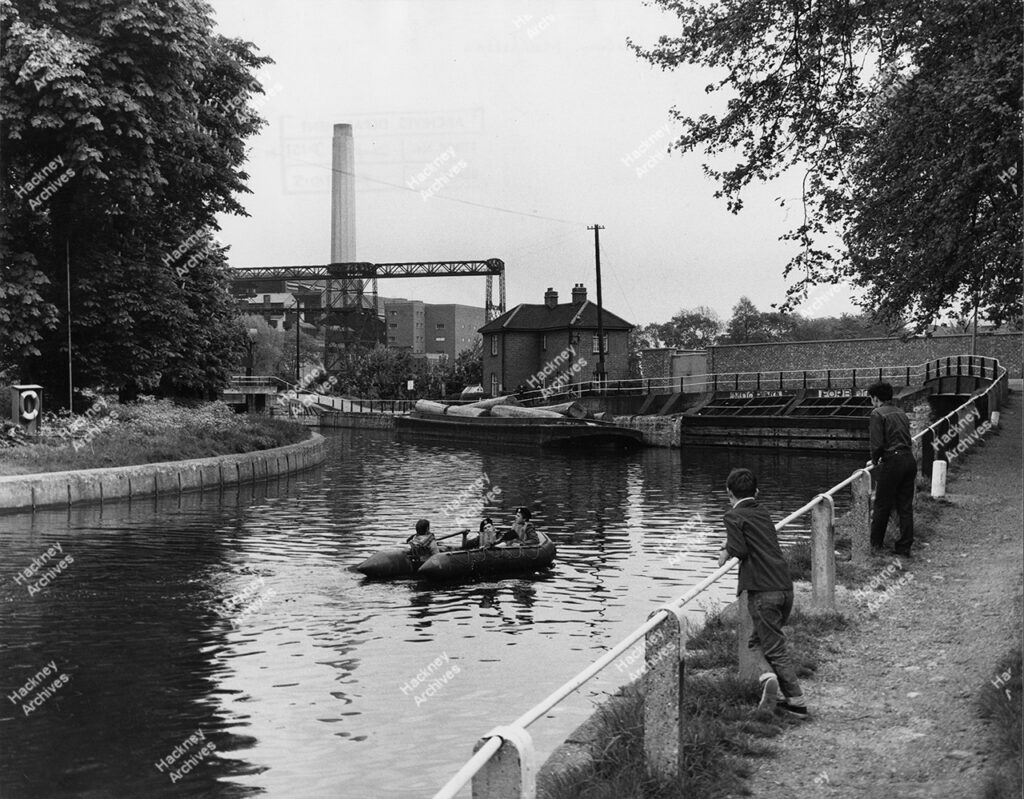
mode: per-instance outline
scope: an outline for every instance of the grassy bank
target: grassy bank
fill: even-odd
[[[1022,756],[1022,731],[1024,724],[1021,699],[1022,691],[1022,652],[1019,648],[1002,660],[996,672],[997,677],[1006,679],[996,685],[991,682],[985,686],[978,700],[979,714],[992,723],[995,753],[992,759],[995,765],[986,785],[983,799],[1005,799],[1024,795],[1024,760]]]
[[[803,723],[767,710],[757,710],[758,685],[737,679],[737,623],[734,614],[709,614],[703,627],[689,638],[684,703],[685,773],[681,780],[662,781],[645,773],[643,763],[643,680],[628,686],[599,709],[596,718],[597,730],[593,761],[573,767],[557,775],[543,791],[543,799],[685,799],[707,799],[745,792],[744,781],[750,772],[749,759],[771,756],[770,741],[788,726]],[[834,649],[832,634],[847,627],[846,619],[838,613],[809,615],[797,610],[792,615],[789,641],[800,678],[814,674],[824,653]]]
[[[144,464],[257,451],[299,442],[309,437],[306,427],[287,420],[251,415],[238,415],[221,402],[185,406],[163,400],[128,404],[98,402],[86,415],[70,416],[45,415],[38,438],[7,434],[3,438],[7,446],[0,446],[0,475],[9,475]]]

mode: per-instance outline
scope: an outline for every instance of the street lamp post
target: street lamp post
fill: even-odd
[[[247,354],[246,377],[252,377],[254,370],[254,349],[257,336],[259,332],[257,328],[248,328],[246,339]],[[246,393],[246,412],[252,412],[255,404],[254,396],[250,393]],[[242,387],[251,390],[251,386]]]
[[[253,376],[254,368],[254,348],[258,332],[258,328],[247,328],[247,355],[248,357],[246,369],[246,375],[249,377]]]

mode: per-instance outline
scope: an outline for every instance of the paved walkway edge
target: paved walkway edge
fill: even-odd
[[[0,476],[0,512],[33,510],[46,507],[59,507],[128,499],[146,496],[175,495],[188,492],[209,490],[254,482],[304,470],[322,463],[326,456],[323,436],[314,432],[311,438],[305,441],[268,450],[198,459],[118,467],[21,475]]]

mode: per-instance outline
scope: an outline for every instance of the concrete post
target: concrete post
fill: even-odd
[[[474,754],[491,738],[498,735],[502,740],[502,746],[472,778],[472,799],[536,799],[536,756],[531,737],[525,729],[509,726],[496,728],[479,740],[474,748]]]
[[[852,563],[862,565],[870,561],[870,538],[871,492],[872,486],[870,473],[862,469],[857,472],[856,478],[851,485],[852,496],[853,500],[849,515],[850,520],[851,550]]]
[[[812,584],[812,606],[817,609],[835,610],[835,578],[834,503],[831,496],[819,495],[822,500],[811,509],[811,562]]]
[[[644,753],[646,766],[649,771],[667,780],[677,780],[683,772],[683,750],[682,743],[684,679],[685,665],[683,658],[686,634],[685,620],[680,609],[673,606],[659,608],[669,613],[657,627],[647,633],[645,642]]]
[[[748,644],[753,631],[753,623],[749,612],[748,595],[744,590],[739,596],[737,602],[738,623],[737,634],[738,675],[741,680],[757,681],[760,675],[772,670],[760,649],[751,649]]]
[[[940,498],[945,496],[946,490],[947,462],[943,460],[937,460],[933,463],[932,470],[931,493],[931,498]]]
[[[993,411],[990,415],[990,423],[993,430],[999,426],[1000,415],[1000,411]]]

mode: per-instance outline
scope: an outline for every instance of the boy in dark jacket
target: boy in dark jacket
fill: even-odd
[[[783,627],[787,622],[793,606],[793,589],[788,564],[781,553],[774,524],[769,513],[757,503],[757,480],[751,469],[741,468],[732,470],[727,479],[727,491],[732,507],[723,517],[728,540],[720,552],[719,566],[733,556],[740,560],[737,593],[747,591],[749,611],[753,622],[753,631],[747,646],[760,650],[772,670],[760,676],[762,692],[760,707],[771,707],[773,703],[779,708],[799,718],[809,718],[805,702],[788,650]]]

